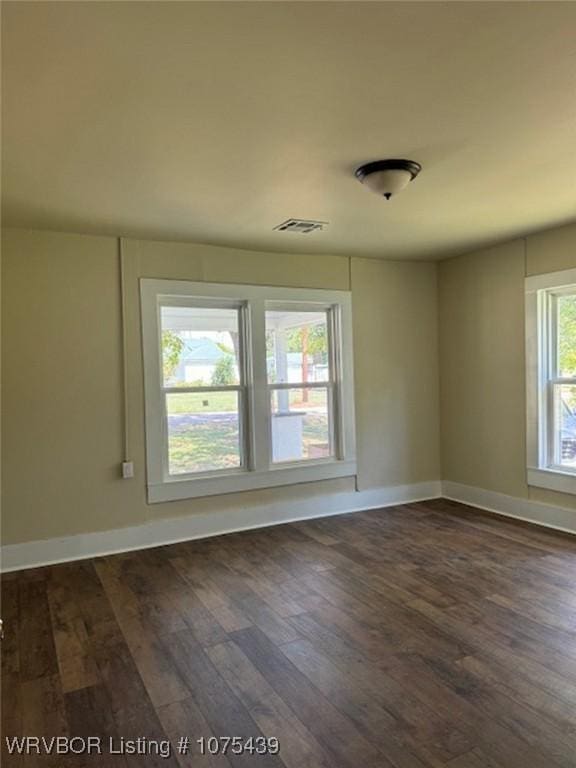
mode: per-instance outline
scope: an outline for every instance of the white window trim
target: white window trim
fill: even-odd
[[[527,485],[573,494],[576,494],[576,472],[553,464],[550,460],[551,448],[549,444],[551,433],[547,426],[551,417],[552,401],[549,384],[552,361],[552,352],[550,348],[551,326],[550,318],[554,294],[559,294],[564,289],[576,285],[576,268],[556,272],[528,277],[525,281],[526,373],[527,413]]]
[[[140,279],[144,373],[148,502],[153,503],[221,494],[356,475],[352,343],[351,292],[151,279]],[[195,476],[168,477],[164,465],[164,426],[162,399],[159,305],[168,301],[189,302],[196,306],[202,301],[215,306],[224,303],[240,307],[245,319],[242,338],[250,350],[245,378],[246,396],[241,419],[250,419],[252,426],[248,451],[248,465],[240,469]],[[269,388],[266,369],[265,322],[266,304],[271,302],[297,307],[299,302],[309,309],[313,303],[320,309],[331,309],[330,317],[335,326],[331,331],[341,342],[331,345],[333,352],[332,368],[334,372],[332,384],[337,395],[334,411],[336,424],[335,457],[282,464],[272,464],[270,454],[270,428]]]

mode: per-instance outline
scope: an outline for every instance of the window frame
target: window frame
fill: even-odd
[[[162,475],[164,482],[172,482],[173,477],[189,478],[215,477],[219,474],[233,474],[245,471],[250,461],[247,426],[249,417],[248,398],[248,383],[249,377],[246,365],[246,351],[248,343],[247,331],[248,325],[246,314],[246,306],[243,302],[226,299],[208,298],[204,299],[194,298],[187,300],[183,297],[172,300],[167,297],[158,307],[158,360],[162,406],[161,458],[162,468]],[[183,386],[166,387],[163,380],[161,348],[161,337],[162,331],[160,315],[162,306],[170,306],[219,309],[229,310],[234,309],[237,313],[239,345],[238,374],[239,384],[227,385]],[[166,394],[175,394],[220,392],[237,391],[239,434],[239,454],[240,462],[239,467],[209,470],[205,472],[170,474],[168,448],[169,443],[166,402]]]
[[[340,314],[335,308],[333,304],[312,302],[282,302],[266,300],[265,305],[265,316],[268,311],[301,312],[309,312],[326,313],[326,319],[328,343],[329,376],[325,381],[317,382],[270,382],[267,378],[268,396],[268,401],[270,405],[270,414],[269,419],[270,467],[274,469],[292,466],[296,467],[330,463],[343,458],[344,454],[341,413],[341,388],[338,384],[338,378],[337,373],[341,365],[338,352],[341,345],[336,342],[340,336],[339,324]],[[327,457],[291,461],[275,462],[273,458],[272,433],[272,403],[273,393],[279,391],[289,391],[295,389],[325,389],[327,393],[327,405],[329,420],[331,454]]]
[[[576,268],[557,272],[528,277],[525,281],[526,293],[525,300],[526,321],[527,427],[527,485],[568,493],[576,494],[576,470],[558,463],[554,413],[557,388],[563,384],[576,385],[576,377],[559,377],[557,369],[557,301],[559,296],[576,294]]]
[[[276,287],[142,278],[140,282],[141,316],[144,375],[146,457],[148,502],[152,503],[221,494],[356,475],[352,344],[351,295],[348,291]],[[242,433],[241,448],[244,452],[244,466],[201,473],[174,475],[167,474],[167,429],[163,401],[166,389],[162,373],[160,307],[167,304],[183,306],[239,307],[239,332],[241,355],[239,362],[239,385],[230,387],[176,387],[167,389],[178,392],[200,389],[224,390],[229,388],[245,392],[238,410]],[[268,382],[266,362],[266,339],[265,312],[272,305],[311,311],[327,311],[330,320],[329,343],[331,388],[335,394],[333,408],[334,456],[277,463],[272,461],[271,415],[271,390],[278,386]]]

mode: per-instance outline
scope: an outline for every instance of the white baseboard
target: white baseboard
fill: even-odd
[[[430,481],[421,483],[312,497],[305,499],[252,507],[241,507],[223,512],[157,520],[138,526],[3,546],[1,550],[2,571],[6,572],[129,551],[149,548],[182,541],[202,538],[296,521],[349,513],[441,497],[441,481]]]
[[[517,519],[564,532],[576,534],[576,510],[550,505],[524,498],[513,497],[505,494],[465,485],[450,481],[442,481],[442,497],[466,504],[504,516]]]

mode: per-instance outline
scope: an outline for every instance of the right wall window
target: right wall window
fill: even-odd
[[[576,494],[576,269],[526,278],[527,399],[527,464],[528,484]]]

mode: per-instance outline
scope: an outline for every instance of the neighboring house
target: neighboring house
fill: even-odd
[[[224,358],[228,357],[229,353],[225,352],[211,339],[205,337],[194,339],[183,339],[184,343],[179,363],[174,372],[173,380],[190,384],[196,381],[211,382],[216,365]],[[287,353],[287,370],[289,383],[297,383],[302,381],[302,353]],[[314,364],[313,356],[309,355],[308,381],[312,382],[324,380],[327,374],[327,365]],[[269,371],[272,366],[272,359],[268,359]]]
[[[287,383],[298,383],[302,381],[302,353],[298,352],[294,353],[288,352],[286,356],[287,358]],[[328,368],[327,364],[314,364],[314,355],[308,355],[308,382],[323,381],[327,378]],[[273,367],[273,361],[270,357],[268,360],[268,370],[270,371]]]
[[[197,339],[184,339],[184,346],[181,353],[179,363],[174,373],[174,379],[180,382],[192,383],[196,381],[211,382],[214,371],[218,362],[230,355],[219,347],[214,341],[208,338],[199,338]]]

